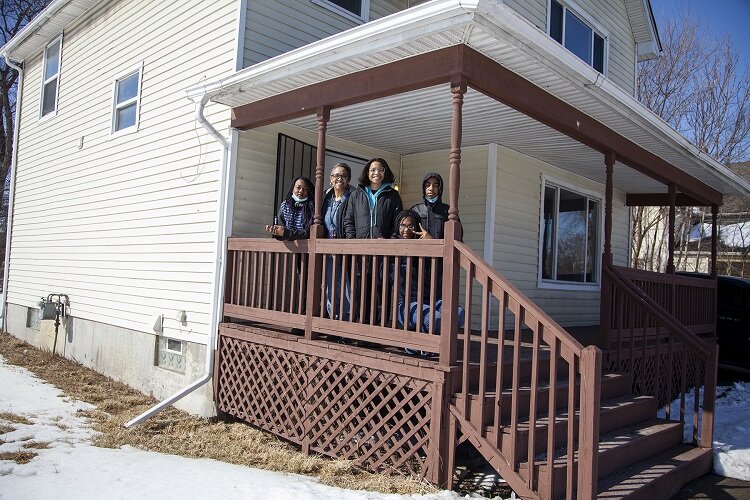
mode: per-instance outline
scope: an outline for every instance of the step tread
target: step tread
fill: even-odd
[[[600,409],[600,414],[616,411],[624,407],[645,404],[649,404],[656,399],[652,396],[643,395],[637,396],[629,394],[609,399],[601,402]],[[548,419],[548,415],[539,415],[536,420],[536,427],[541,428],[546,427]],[[567,411],[558,413],[555,418],[555,422],[559,424],[567,421],[568,415]],[[526,431],[529,427],[529,421],[525,416],[518,424],[518,431]],[[580,409],[576,407],[575,414],[576,417],[580,416]],[[510,432],[510,426],[504,426],[503,432]]]
[[[600,457],[608,453],[615,453],[621,448],[629,445],[636,441],[644,441],[662,432],[666,432],[677,427],[681,429],[683,425],[678,421],[668,421],[661,419],[653,419],[615,430],[601,436],[599,443],[599,453]],[[567,451],[565,447],[561,447],[556,450],[554,464],[555,468],[565,468],[567,465]],[[535,456],[535,464],[539,466],[541,470],[546,470],[547,464],[546,453]],[[573,458],[577,463],[578,457],[578,452],[576,451]],[[522,468],[528,467],[528,462],[521,463]]]
[[[648,459],[634,464],[600,480],[598,484],[599,492],[597,498],[608,499],[625,498],[629,496],[636,496],[649,490],[654,490],[656,481],[667,480],[671,483],[663,487],[669,491],[682,486],[675,481],[677,478],[683,484],[708,471],[696,461],[705,460],[710,469],[711,448],[702,448],[687,444],[680,444],[661,453],[654,455]],[[683,476],[674,475],[674,479],[668,477],[681,471],[687,475]],[[693,465],[693,471],[687,468]]]
[[[628,376],[628,375],[616,373],[603,374],[602,384],[609,383],[620,380]],[[530,392],[532,386],[527,382],[525,382],[519,386],[519,391],[524,392]],[[467,393],[469,400],[478,400],[479,396],[478,391],[474,390]],[[559,380],[557,386],[559,390],[568,386],[568,380]],[[496,394],[495,390],[485,391],[485,399],[491,398],[495,398]],[[549,383],[539,384],[537,389],[540,391],[547,391],[549,388]],[[512,387],[508,389],[504,389],[501,394],[505,396],[511,395],[512,391]],[[453,397],[459,400],[463,400],[463,395],[460,391],[455,393]]]

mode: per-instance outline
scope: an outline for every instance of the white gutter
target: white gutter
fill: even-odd
[[[16,70],[19,76],[17,81],[15,121],[13,135],[14,137],[10,168],[10,174],[9,199],[7,217],[7,226],[5,248],[4,269],[2,285],[2,318],[0,318],[0,330],[6,332],[7,300],[7,294],[9,274],[9,261],[11,246],[11,239],[15,190],[16,169],[17,165],[18,154],[21,108],[24,75],[23,68],[12,63],[6,51],[3,55],[8,66]]]
[[[214,354],[217,346],[219,319],[222,313],[225,264],[225,257],[227,250],[227,239],[226,235],[227,221],[227,200],[229,196],[230,176],[227,168],[230,149],[230,142],[216,130],[212,124],[207,120],[204,114],[205,107],[211,96],[205,94],[197,106],[196,111],[196,119],[216,140],[222,148],[222,157],[220,171],[220,184],[219,201],[217,211],[217,225],[215,267],[212,279],[213,287],[209,339],[206,345],[205,373],[197,380],[128,422],[124,424],[125,429],[137,425],[181,399],[200,387],[210,380],[213,374]]]

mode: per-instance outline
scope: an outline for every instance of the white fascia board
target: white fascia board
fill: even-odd
[[[581,85],[581,91],[587,93],[638,126],[647,128],[667,146],[678,152],[686,153],[695,158],[704,169],[714,175],[717,179],[734,188],[740,193],[750,193],[750,182],[730,170],[725,166],[700,150],[657,115],[643,105],[632,96],[588,65],[545,34],[531,26],[524,20],[512,15],[502,16],[502,27],[496,23],[499,17],[493,13],[478,12],[474,21],[494,34],[497,38],[514,44],[517,48],[530,56],[536,58],[569,81]],[[495,8],[510,9],[503,5],[499,5]]]
[[[464,24],[470,23],[481,0],[435,0],[359,26],[312,43],[241,70],[225,78],[212,81],[186,89],[187,96],[192,99],[199,98],[206,94],[211,95],[213,101],[225,93],[249,92],[253,87],[262,85],[265,81],[302,73],[312,67],[320,67],[335,61],[345,60],[404,44],[408,40],[433,32],[438,32]]]

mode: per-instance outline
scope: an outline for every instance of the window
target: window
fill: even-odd
[[[140,81],[142,66],[121,78],[115,80],[112,125],[112,133],[130,129],[137,130],[139,110],[140,92]]]
[[[185,353],[185,344],[183,341],[161,336],[157,338],[157,347],[156,345],[157,354],[156,365],[165,369],[181,373],[185,373],[186,364]]]
[[[549,32],[550,36],[595,69],[601,73],[605,73],[606,46],[605,42],[607,37],[597,30],[580,15],[556,0],[550,0],[549,13]]]
[[[293,179],[298,176],[305,176],[315,182],[315,174],[317,159],[317,147],[313,145],[283,134],[279,134],[277,146],[276,183],[274,206],[274,215],[285,197]],[[335,163],[346,162],[352,170],[352,185],[356,187],[356,180],[368,159],[341,152],[326,149],[325,171],[323,177],[326,181]]]
[[[41,98],[40,117],[52,116],[56,115],[59,86],[59,82],[61,58],[61,52],[62,36],[60,36],[44,49],[43,70],[43,76]]]
[[[312,0],[313,3],[321,6],[357,22],[367,22],[369,17],[369,0]]]
[[[540,256],[540,284],[547,282],[582,284],[598,284],[600,245],[600,200],[562,187],[544,182],[543,187]]]

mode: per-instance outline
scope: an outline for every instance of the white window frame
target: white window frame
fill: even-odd
[[[593,46],[594,40],[592,32],[592,62],[588,63],[579,57],[565,46],[566,26],[566,10],[569,10],[593,31],[597,33],[604,40],[603,67],[602,75],[607,76],[608,72],[609,48],[609,34],[607,30],[583,9],[571,0],[554,0],[563,7],[563,18],[562,35],[563,39],[560,45],[567,50],[577,58],[593,68]],[[547,0],[547,35],[551,37],[551,9],[552,0]]]
[[[601,256],[604,244],[604,206],[604,197],[602,193],[594,191],[554,178],[542,174],[539,208],[539,215],[538,274],[537,287],[541,289],[553,289],[587,291],[597,291],[601,289],[602,260]],[[588,283],[543,279],[543,250],[544,206],[545,190],[548,184],[558,188],[561,188],[592,199],[598,201],[599,205],[598,216],[598,254],[596,258],[597,277],[596,282]],[[555,228],[555,245],[557,245],[557,228]],[[559,223],[556,217],[555,224]],[[554,256],[557,257],[557,251]]]
[[[318,5],[359,24],[365,23],[369,21],[370,0],[361,0],[362,4],[362,15],[360,16],[328,0],[311,0],[312,3]]]
[[[112,92],[112,102],[110,126],[110,137],[115,137],[139,131],[143,75],[143,70],[144,64],[142,60],[137,66],[133,67],[128,71],[122,73],[117,77],[113,79]],[[138,74],[137,93],[135,97],[122,103],[117,103],[118,82],[130,77],[135,74]],[[117,130],[115,130],[117,114],[117,110],[135,103],[136,104],[135,123],[131,126]]]
[[[63,34],[61,34],[44,47],[41,76],[41,89],[40,96],[39,119],[40,121],[50,119],[57,115],[59,102],[59,95],[61,71],[61,64],[63,45]],[[53,77],[45,78],[45,73],[47,61],[47,50],[55,44],[59,44],[57,67],[57,72]],[[57,78],[57,83],[55,91],[54,105],[54,109],[47,114],[43,114],[45,85],[54,78]]]
[[[167,352],[183,356],[184,352],[184,341],[179,339],[175,339],[170,337],[164,337],[165,341],[164,342],[164,350]],[[179,342],[179,348],[181,349],[177,350],[170,348],[170,341],[175,342]]]

